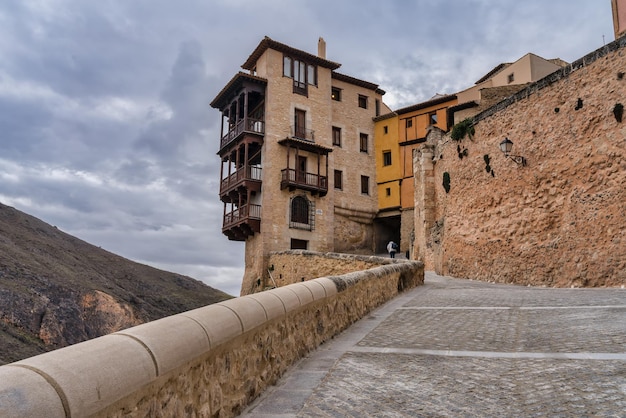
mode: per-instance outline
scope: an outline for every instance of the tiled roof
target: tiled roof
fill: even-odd
[[[258,83],[263,84],[267,84],[267,80],[261,77],[256,76],[242,72],[238,72],[226,85],[217,95],[210,104],[213,108],[220,109],[224,105],[226,101],[230,100],[231,93],[232,93],[239,88],[243,81],[249,81]]]
[[[254,69],[257,61],[260,57],[267,49],[271,49],[288,54],[288,55],[302,58],[309,63],[321,66],[333,70],[339,68],[341,64],[324,59],[317,56],[276,41],[266,36],[258,45],[242,66],[243,69],[250,70]]]

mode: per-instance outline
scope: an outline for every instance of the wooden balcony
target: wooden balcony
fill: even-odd
[[[246,166],[239,169],[222,180],[220,186],[220,199],[226,203],[237,203],[239,195],[248,190],[252,192],[253,195],[260,191],[262,182],[261,177],[262,170],[260,167],[252,166]]]
[[[318,193],[320,197],[325,196],[328,192],[328,180],[327,176],[323,176],[316,174],[303,172],[293,169],[288,168],[281,170],[281,190],[287,188],[291,191],[298,189],[309,191],[314,195]]]
[[[221,138],[220,145],[220,150],[222,150],[241,136],[246,133],[250,134],[254,134],[263,136],[265,128],[264,121],[256,119],[250,118],[245,118],[241,120],[234,126]]]
[[[260,232],[261,212],[261,205],[247,204],[239,207],[231,212],[224,215],[222,233],[227,236],[229,240],[240,241],[244,241],[250,236]]]

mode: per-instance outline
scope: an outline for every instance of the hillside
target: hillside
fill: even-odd
[[[8,206],[0,204],[0,365],[103,335],[138,324],[224,300],[232,297],[194,279],[133,262],[69,235],[42,221]]]

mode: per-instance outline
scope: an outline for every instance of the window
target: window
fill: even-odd
[[[289,227],[293,228],[310,230],[314,230],[314,203],[309,201],[305,196],[301,195],[292,197],[290,204],[290,222]]]
[[[384,134],[388,134],[388,126],[384,126],[383,128]]]
[[[341,101],[341,89],[334,87],[332,87],[331,92],[331,96],[332,100],[339,101]]]
[[[377,98],[375,101],[375,116],[379,116],[380,114],[380,102]]]
[[[436,125],[437,123],[437,113],[435,112],[433,112],[429,114],[429,117],[430,125]]]
[[[306,111],[299,109],[295,109],[294,114],[294,124],[293,135],[298,138],[304,139],[308,139],[306,133]]]
[[[411,128],[412,126],[412,119],[406,119],[406,128]]]
[[[342,171],[338,170],[334,170],[334,188],[340,190],[344,189],[343,188],[342,185]]]
[[[361,176],[361,193],[364,194],[369,194],[369,177],[367,176]]]
[[[391,188],[386,188],[386,195],[387,197],[391,196]]]
[[[358,106],[362,108],[367,109],[367,96],[361,95],[359,95],[358,98]]]
[[[287,77],[292,77],[292,60],[290,57],[284,56],[283,71],[283,75]]]
[[[383,164],[384,166],[388,166],[392,164],[391,151],[383,151]]]
[[[512,83],[514,80],[514,73],[512,73],[508,75],[508,83]]]
[[[334,146],[338,146],[341,147],[341,128],[332,126],[332,143]]]
[[[286,77],[293,78],[293,92],[296,93],[306,95],[308,94],[307,85],[317,85],[317,68],[316,66],[288,56],[283,56],[283,75]]]
[[[291,242],[290,249],[295,250],[307,250],[308,248],[308,241],[304,240],[296,239],[291,239]]]
[[[367,153],[368,151],[368,134],[362,133],[360,133],[360,151],[363,152]]]

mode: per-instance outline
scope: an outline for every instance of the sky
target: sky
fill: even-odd
[[[244,262],[244,243],[230,241],[221,233],[223,206],[218,197],[220,171],[219,164],[220,113],[208,104],[235,74],[264,36],[316,55],[319,36],[327,42],[327,59],[343,64],[338,72],[378,84],[386,93],[383,100],[392,110],[425,101],[437,94],[451,94],[469,87],[499,63],[512,62],[530,52],[548,59],[559,58],[571,62],[614,40],[610,0],[177,0],[1,0],[0,5],[0,202],[39,218],[72,235],[131,260],[192,277],[232,295],[239,295]]]

